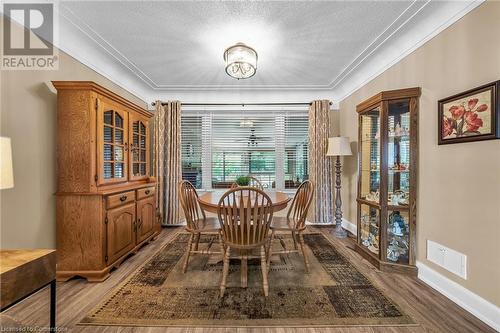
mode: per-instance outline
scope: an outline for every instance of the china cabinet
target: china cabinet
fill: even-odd
[[[80,81],[54,81],[53,84],[58,91],[57,156],[58,175],[57,206],[57,281],[64,281],[74,276],[81,276],[90,281],[101,281],[107,278],[111,269],[118,266],[126,257],[154,238],[161,231],[156,212],[156,182],[150,175],[149,144],[150,140],[149,121],[153,114],[120,96],[92,82]]]
[[[359,166],[357,203],[358,207],[356,250],[381,270],[412,274],[418,273],[415,265],[417,204],[416,199],[418,155],[418,101],[420,94],[420,88],[405,89],[381,92],[357,106],[359,122],[358,140],[359,144],[358,155]]]

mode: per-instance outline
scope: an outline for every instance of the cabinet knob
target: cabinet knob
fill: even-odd
[[[126,197],[128,196],[124,195],[120,197],[120,201],[122,201],[122,202],[126,200],[128,198]]]
[[[150,190],[146,190],[145,193],[146,195],[150,194]]]

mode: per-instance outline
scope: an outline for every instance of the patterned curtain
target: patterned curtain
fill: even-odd
[[[312,102],[309,111],[309,178],[314,184],[315,190],[309,213],[308,220],[313,223],[334,223],[333,214],[333,162],[332,158],[326,156],[328,139],[330,135],[330,119],[329,115],[330,109],[330,100],[318,100]]]
[[[182,179],[181,166],[181,103],[178,101],[170,101],[162,105],[162,101],[156,101],[156,112],[154,118],[155,148],[155,158],[154,162],[156,175],[158,183],[158,193],[157,197],[158,203],[158,212],[162,225],[172,225],[179,224],[179,203],[177,189],[177,184]]]

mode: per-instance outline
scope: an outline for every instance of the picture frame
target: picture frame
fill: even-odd
[[[498,80],[469,90],[452,96],[447,97],[438,101],[438,145],[496,139],[500,138],[500,100],[498,97],[500,90],[500,80]]]

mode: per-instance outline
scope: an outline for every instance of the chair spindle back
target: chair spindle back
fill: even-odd
[[[308,211],[311,204],[314,192],[314,188],[311,181],[308,180],[301,183],[296,192],[289,209],[287,215],[288,219],[294,222],[294,229],[301,229],[305,227],[305,223],[307,216]]]
[[[263,190],[264,188],[261,182],[256,178],[250,175],[246,176],[249,178],[249,184],[248,186],[256,188],[260,190]]]
[[[237,248],[251,248],[266,243],[273,213],[272,201],[267,194],[261,190],[248,186],[246,187],[240,187],[227,191],[221,198],[218,205],[218,215],[222,230],[222,236],[224,243]]]
[[[184,212],[187,224],[187,228],[190,230],[198,230],[198,220],[204,220],[206,217],[204,212],[199,205],[198,199],[198,195],[195,188],[189,181],[184,180],[179,182],[178,188],[181,206]]]

